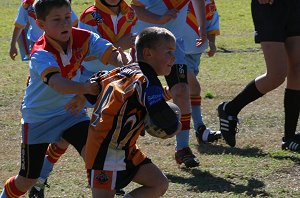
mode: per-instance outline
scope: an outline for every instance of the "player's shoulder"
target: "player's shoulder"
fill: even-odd
[[[143,6],[147,5],[148,1],[146,0],[133,0],[129,3],[132,5],[136,6],[140,6],[145,7]]]
[[[39,67],[39,68],[45,65],[48,65],[44,63],[57,62],[53,53],[46,49],[35,49],[35,51],[32,51],[31,55],[30,56],[30,61],[31,67],[29,68],[35,68]]]
[[[99,15],[99,11],[98,13],[96,6],[92,5],[93,6],[90,6],[84,10],[80,17],[80,22],[88,24],[90,23],[94,24],[96,22],[96,18],[98,18],[95,16]]]
[[[74,34],[90,34],[92,33],[88,30],[83,29],[75,27],[72,27],[72,34],[74,37]]]
[[[94,37],[93,33],[91,31],[79,28],[73,27],[72,30],[73,44],[73,48],[74,46],[78,47],[81,46],[88,41],[93,37]]]
[[[33,5],[34,1],[35,0],[23,0],[22,3],[22,7],[26,10],[31,6]]]
[[[131,22],[135,22],[137,20],[137,16],[133,8],[129,6],[128,6],[126,10],[125,15],[127,21],[133,23]]]

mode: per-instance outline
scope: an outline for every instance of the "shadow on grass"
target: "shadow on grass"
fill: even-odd
[[[217,52],[222,53],[255,53],[261,51],[259,48],[255,48],[239,49],[228,49],[227,47],[227,49],[223,47],[218,47]]]
[[[269,157],[273,158],[277,160],[288,160],[292,161],[296,164],[300,165],[300,159],[297,155],[297,153],[290,153],[286,154],[282,153],[282,155],[276,154],[276,155],[264,152],[264,151],[256,147],[236,148],[235,146],[234,148],[217,144],[202,144],[197,147],[198,152],[203,154],[214,155],[218,155],[227,154],[236,155],[244,157]]]
[[[281,160],[290,160],[297,164],[298,165],[300,165],[300,158],[299,157],[291,156],[280,156],[276,155],[278,156],[273,156],[274,159]]]
[[[226,154],[237,155],[247,157],[264,157],[269,155],[268,153],[264,153],[263,150],[260,149],[256,147],[239,148],[235,147],[234,148],[226,146],[215,144],[202,144],[197,147],[197,148],[200,153],[212,155],[222,154]]]
[[[266,186],[263,182],[253,178],[248,179],[247,185],[236,184],[230,181],[220,177],[215,176],[206,171],[202,171],[198,169],[183,169],[192,174],[192,177],[187,178],[175,175],[166,174],[170,182],[180,184],[189,185],[189,191],[200,192],[198,193],[207,192],[226,193],[243,194],[252,197],[259,196],[264,197],[268,197],[271,195],[262,189]]]

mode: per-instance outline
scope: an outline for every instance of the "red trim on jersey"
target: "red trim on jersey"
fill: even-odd
[[[24,123],[23,128],[24,126],[24,133],[23,142],[24,144],[28,144],[28,123]]]
[[[169,10],[174,9],[180,10],[190,1],[188,0],[174,1],[175,0],[163,0],[163,1]]]
[[[23,8],[27,10],[29,6],[31,6],[34,2],[34,0],[23,0],[22,4]]]
[[[195,11],[193,7],[192,2],[190,2],[188,6],[188,13],[186,18],[186,22],[199,36],[198,27],[198,23],[196,18]],[[216,10],[216,6],[214,0],[211,0],[211,2],[205,6],[206,12],[206,19],[207,21],[212,20],[213,16],[217,9]]]
[[[211,3],[207,4],[206,7],[206,19],[208,20],[212,20],[215,12],[216,12],[217,8],[216,10],[216,6],[214,0],[211,0]]]
[[[96,7],[95,6],[91,6],[87,8],[86,8],[82,14],[80,16],[80,21],[87,24],[92,26],[96,26],[98,22],[99,24],[101,19],[101,17],[98,21],[93,19],[96,19],[94,18],[92,13],[96,11]]]
[[[126,2],[122,1],[120,5],[123,16],[118,20],[116,34],[114,28],[114,24],[112,20],[112,16],[116,16],[116,14],[114,13],[105,6],[99,2],[97,1],[95,5],[91,6],[84,11],[80,18],[81,22],[91,26],[97,26],[97,30],[101,37],[113,43],[117,41],[122,37],[127,34],[131,32],[131,30],[132,26],[136,23],[137,19],[137,17],[135,13],[132,8],[127,5]]]
[[[28,16],[31,17],[36,20],[36,16],[35,12],[31,11],[32,12],[28,12]]]
[[[188,6],[188,13],[186,18],[186,22],[199,36],[198,25],[194,9],[191,1]]]
[[[34,11],[35,10],[28,10],[29,7],[33,5],[34,1],[35,0],[23,0],[22,7],[28,12],[28,16],[33,18],[34,20],[36,19],[36,15]]]
[[[55,57],[59,66],[61,71],[61,75],[66,78],[70,79],[76,75],[77,71],[77,70],[81,68],[81,64],[88,52],[88,46],[89,40],[91,33],[88,31],[72,27],[72,32],[73,41],[72,46],[72,56],[69,65],[63,65],[60,55],[60,52],[49,43],[46,38],[45,35],[41,36],[39,40],[34,45],[32,50],[31,55],[35,52],[39,50],[45,50],[51,52]]]

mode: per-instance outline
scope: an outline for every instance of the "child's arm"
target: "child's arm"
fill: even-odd
[[[129,49],[130,48],[134,48],[135,46],[135,41],[136,35],[129,33],[125,35],[120,38],[119,40],[112,44],[116,47],[120,47],[125,50]]]
[[[118,50],[114,50],[111,54],[109,58],[108,63],[117,67],[123,67],[123,66],[128,64],[132,61],[129,54],[125,53],[122,48],[119,47]]]
[[[215,41],[216,35],[214,34],[208,34],[207,39],[208,37],[209,51],[207,53],[209,57],[210,57],[214,56],[216,52],[216,48]]]
[[[76,82],[62,77],[60,73],[56,72],[58,73],[54,73],[49,77],[48,78],[47,82],[49,86],[58,92],[62,94],[77,94],[81,95],[86,94],[97,95],[99,92],[99,87],[97,82],[91,82],[89,81],[85,83]]]
[[[207,29],[206,27],[208,37],[209,51],[207,52],[209,57],[211,57],[215,55],[217,49],[216,46],[216,36],[220,35],[220,34],[219,15],[217,10],[215,4],[210,4],[212,5],[206,5],[212,7],[212,9],[207,9],[212,11],[206,13],[207,17]]]
[[[199,34],[200,36],[196,43],[196,46],[199,47],[204,44],[207,39],[206,24],[205,7],[205,0],[190,0],[192,1],[195,12],[196,17],[199,27]]]
[[[12,60],[15,60],[15,58],[18,54],[18,51],[16,45],[17,41],[20,36],[21,32],[22,32],[23,28],[18,28],[20,27],[15,26],[15,28],[14,28],[11,41],[10,46],[9,54]]]
[[[131,58],[119,47],[118,49],[111,43],[107,40],[100,37],[98,34],[91,32],[90,42],[89,47],[89,54],[87,55],[85,60],[94,60],[97,58],[105,65],[109,64],[117,67],[121,67],[131,62]],[[97,67],[95,64],[95,68]]]
[[[160,129],[161,129],[165,132],[165,136],[160,138],[166,139],[172,137],[177,134],[181,131],[181,127],[182,125],[180,121],[180,112],[175,113],[175,112],[171,106],[169,106],[165,100],[163,92],[163,88],[160,83],[159,79],[156,77],[154,77],[146,72],[145,73],[145,77],[146,75],[149,81],[149,82],[144,92],[146,96],[143,96],[145,100],[145,106],[147,110],[149,116],[152,123]]]
[[[164,131],[165,136],[160,138],[166,139],[170,138],[176,135],[181,131],[182,123],[181,124],[180,119],[178,116],[173,110],[164,100],[161,100],[153,104],[151,104],[151,107],[146,107],[150,118],[151,122],[160,129]]]
[[[150,23],[157,24],[164,24],[170,21],[171,20],[176,18],[177,16],[178,11],[175,9],[169,10],[163,15],[158,15],[154,13],[153,13],[148,10],[143,6],[137,6],[132,4],[131,6],[135,11],[137,15],[139,20]]]
[[[15,60],[15,58],[18,54],[18,52],[16,46],[17,41],[22,31],[28,24],[28,15],[27,11],[23,8],[22,3],[19,7],[17,16],[16,17],[15,21],[15,25],[12,36],[10,47],[9,54],[12,60]]]

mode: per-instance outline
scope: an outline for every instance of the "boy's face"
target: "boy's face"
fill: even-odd
[[[154,48],[153,49],[149,49],[149,53],[151,54],[151,58],[149,59],[150,63],[155,71],[156,71],[157,75],[161,76],[162,75],[166,75],[170,74],[172,66],[174,65],[175,59],[174,53],[176,48],[176,44],[175,41],[164,41],[162,40],[160,44]]]
[[[72,27],[71,15],[71,11],[69,7],[68,6],[65,6],[61,7],[53,8],[46,17],[45,20],[38,20],[38,23],[40,27],[44,30],[46,35],[47,35],[58,42],[59,44],[63,44],[67,43],[71,35]]]

